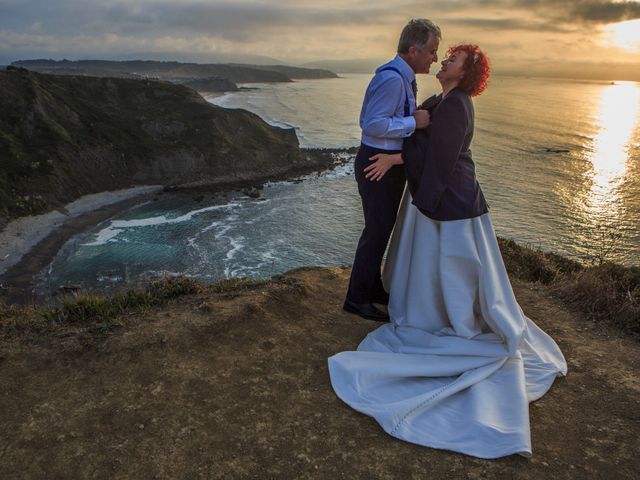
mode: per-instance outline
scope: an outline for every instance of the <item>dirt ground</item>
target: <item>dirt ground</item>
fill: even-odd
[[[409,444],[388,436],[374,420],[347,407],[332,393],[327,370],[327,357],[344,350],[352,350],[368,332],[380,325],[343,312],[341,306],[349,269],[302,269],[285,275],[288,281],[223,293],[209,292],[183,297],[164,306],[124,318],[121,328],[108,332],[60,326],[46,333],[5,337],[0,344],[0,479],[145,479],[264,478],[423,479],[636,479],[640,471],[640,344],[574,317],[540,285],[517,283],[513,286],[523,310],[557,341],[569,362],[569,376],[557,380],[549,392],[530,407],[533,447],[533,459],[514,456],[496,460],[484,460]]]

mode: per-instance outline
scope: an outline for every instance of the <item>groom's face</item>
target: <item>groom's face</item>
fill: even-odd
[[[429,39],[423,47],[413,46],[409,48],[409,58],[410,62],[408,62],[416,74],[425,74],[429,73],[429,70],[432,63],[437,62],[438,58],[437,55],[440,39],[434,35],[429,34]]]

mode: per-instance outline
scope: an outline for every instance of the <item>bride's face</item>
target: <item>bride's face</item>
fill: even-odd
[[[441,62],[441,69],[437,72],[436,76],[441,83],[451,83],[449,82],[459,83],[464,76],[464,64],[468,56],[467,52],[462,50],[455,51],[447,58]]]

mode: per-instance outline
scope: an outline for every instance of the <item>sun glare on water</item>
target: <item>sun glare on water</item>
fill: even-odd
[[[632,20],[608,25],[605,29],[614,45],[624,49],[640,53],[640,19]]]
[[[618,82],[613,85],[605,87],[603,91],[597,116],[599,120],[599,131],[593,141],[591,152],[589,159],[593,165],[591,190],[587,202],[593,210],[602,213],[608,210],[611,216],[617,205],[617,188],[624,178],[626,171],[629,152],[634,132],[638,125],[638,119],[640,111],[640,85],[633,82]]]

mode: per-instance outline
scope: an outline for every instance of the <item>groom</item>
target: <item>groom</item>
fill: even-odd
[[[370,164],[369,158],[378,153],[396,153],[401,151],[404,138],[408,137],[417,129],[426,128],[429,123],[429,113],[425,110],[416,110],[416,74],[429,72],[430,65],[437,60],[437,51],[441,35],[440,28],[427,19],[412,19],[402,30],[397,50],[398,54],[394,59],[378,68],[366,91],[360,117],[360,126],[362,130],[361,143],[355,161],[355,174],[364,214],[365,226],[357,247],[348,290],[343,309],[367,319],[382,321],[388,320],[388,314],[377,308],[373,303],[388,304],[388,294],[383,288],[381,278],[381,262],[395,222],[405,182],[403,166],[394,166],[378,181],[370,181],[365,178],[364,168]]]

